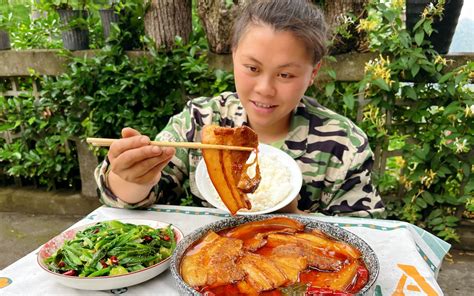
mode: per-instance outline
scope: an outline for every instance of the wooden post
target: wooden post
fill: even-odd
[[[176,36],[180,36],[186,44],[187,43],[192,29],[192,23],[191,0],[151,0],[144,17],[145,29],[145,33],[154,40],[157,47],[158,48],[164,45],[166,49],[171,50],[174,46]]]
[[[342,36],[334,31],[342,24],[346,23],[345,18],[349,13],[353,14],[356,18],[364,17],[365,9],[369,1],[367,0],[337,0],[335,1],[325,1],[324,10],[325,18],[332,33],[332,41],[333,43],[330,48],[331,54],[340,54],[350,52],[352,51],[363,52],[367,51],[366,44],[363,43],[363,38],[359,32],[356,29],[358,22],[348,24],[347,29],[351,33],[352,37],[348,38]]]
[[[233,3],[229,4],[225,1],[219,0],[197,0],[197,11],[207,38],[211,52],[219,54],[227,54],[231,52],[231,38],[234,21],[243,5],[247,5],[248,0],[233,1]]]
[[[77,149],[79,165],[81,180],[81,194],[86,197],[90,197],[97,198],[97,185],[94,176],[94,169],[98,166],[98,162],[97,158],[89,148],[89,145],[82,140],[76,139],[75,142]]]

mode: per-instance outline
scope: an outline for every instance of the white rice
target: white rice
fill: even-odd
[[[285,199],[291,191],[291,177],[289,168],[274,154],[265,154],[259,153],[259,164],[261,175],[261,181],[255,193],[247,194],[252,206],[251,210],[242,209],[241,211],[253,212],[265,210],[276,205]],[[225,207],[213,185],[211,191],[214,198],[216,200],[225,208]],[[248,168],[248,173],[251,178],[255,175],[255,165]],[[252,154],[248,161],[249,163],[253,159]],[[209,183],[212,184],[209,176],[207,176]]]

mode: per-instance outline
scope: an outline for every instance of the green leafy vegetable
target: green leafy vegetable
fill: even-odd
[[[171,256],[176,246],[175,234],[170,226],[164,228],[156,229],[146,225],[136,225],[113,220],[98,223],[77,233],[73,239],[65,241],[62,247],[44,261],[51,271],[63,274],[84,277],[110,276],[119,275],[140,270],[158,263]]]

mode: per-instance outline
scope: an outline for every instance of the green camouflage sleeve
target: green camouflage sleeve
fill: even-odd
[[[179,200],[183,193],[183,184],[189,175],[189,149],[183,148],[179,148],[168,165],[163,169],[161,178],[155,189],[160,203],[171,204],[179,204],[180,200]],[[186,133],[193,129],[190,124],[191,120],[191,116],[188,107],[180,113],[172,117],[165,128],[156,136],[156,141],[180,142],[193,141],[193,139],[186,139]]]
[[[371,176],[371,172],[374,160],[372,152],[367,141],[363,145],[358,147],[357,152],[353,154],[353,158],[345,175],[342,183],[337,187],[331,200],[326,206],[326,210],[334,214],[365,217],[369,216],[373,217],[378,216],[383,212],[384,208],[383,204],[376,188],[372,183]]]
[[[371,181],[371,172],[374,160],[366,134],[349,119],[322,106],[313,99],[309,98],[304,100],[304,107],[299,110],[296,115],[294,133],[300,136],[293,136],[291,142],[287,141],[288,148],[292,149],[291,153],[296,154],[296,159],[303,173],[303,185],[298,202],[300,209],[310,212],[321,212],[325,214],[332,215],[373,216],[383,212],[384,206],[378,193]]]
[[[156,195],[154,190],[151,190],[150,194],[143,200],[138,203],[134,204],[130,204],[123,201],[116,196],[109,188],[107,181],[107,175],[109,167],[109,162],[107,158],[95,169],[95,176],[96,182],[98,186],[98,191],[99,199],[101,203],[108,206],[117,208],[136,209],[140,209],[150,207],[156,200]]]

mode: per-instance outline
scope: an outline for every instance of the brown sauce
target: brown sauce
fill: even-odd
[[[308,289],[307,295],[318,295],[319,288],[325,290],[325,295],[332,295],[326,291],[334,291],[335,295],[351,295],[361,290],[368,281],[368,271],[357,249],[345,243],[336,240],[324,234],[320,231],[305,230],[292,230],[291,225],[282,233],[283,225],[276,223],[266,225],[260,222],[253,222],[249,227],[244,224],[238,227],[220,231],[216,234],[223,239],[243,240],[243,254],[250,252],[265,260],[273,260],[278,252],[277,248],[290,246],[289,250],[302,248],[302,255],[289,258],[297,260],[308,257],[308,265],[304,268],[298,270],[296,282],[288,279],[285,283],[271,289],[265,288],[249,294],[243,292],[239,284],[241,280],[229,283],[214,285],[204,285],[193,287],[205,295],[283,295],[282,289]],[[197,243],[189,247],[183,259],[197,253],[208,245],[212,246],[213,242],[205,243],[198,241]],[[308,239],[306,235],[310,235],[316,239],[307,246],[306,239],[302,245],[301,238]],[[259,241],[256,249],[244,249],[249,245],[255,246],[255,241]],[[288,241],[273,240],[277,236],[284,239],[288,237]],[[255,264],[254,266],[257,270],[266,264]],[[249,283],[248,274],[243,280]],[[243,257],[238,257],[234,262],[238,262]],[[275,265],[280,271],[281,265]],[[293,244],[296,238],[298,244]],[[226,256],[224,253],[218,256]],[[262,274],[267,273],[263,269]],[[289,222],[293,220],[288,218]],[[264,241],[262,244],[262,236]]]

